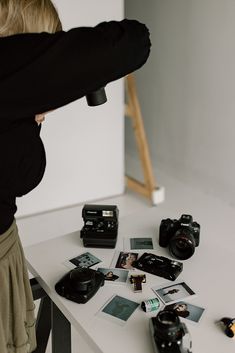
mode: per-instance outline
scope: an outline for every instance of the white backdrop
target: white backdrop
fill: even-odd
[[[123,80],[119,80],[106,86],[106,92],[108,99],[107,103],[98,107],[87,107],[85,97],[47,115],[46,120],[43,124],[41,134],[47,154],[47,165],[44,177],[40,185],[29,194],[17,200],[18,211],[16,217],[24,216],[94,200],[120,194],[124,191],[124,148],[123,125],[124,115],[124,93]],[[67,1],[61,0],[54,1],[58,9],[65,30],[78,26],[92,26],[102,21],[115,19],[119,20],[123,18],[123,0],[88,0],[84,1],[72,0]]]
[[[235,67],[234,63],[235,53],[234,39],[235,35],[235,0],[148,0],[148,6],[143,7],[143,0],[127,0],[125,4],[127,17],[136,18],[148,25],[151,34],[152,46],[150,58],[144,67],[136,73],[137,87],[152,159],[155,168],[157,179],[159,169],[172,177],[203,191],[214,195],[235,206],[235,105]],[[126,144],[125,148],[127,159],[128,174],[135,176],[136,167],[129,171],[132,160],[139,166],[134,141],[130,140],[133,134],[132,129],[126,129]]]

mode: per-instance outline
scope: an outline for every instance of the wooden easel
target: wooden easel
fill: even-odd
[[[132,124],[137,144],[139,157],[141,162],[144,178],[144,183],[141,182],[129,176],[126,176],[126,183],[127,187],[140,194],[148,198],[155,204],[161,202],[162,196],[164,200],[163,194],[159,197],[156,198],[156,194],[160,189],[156,184],[153,172],[152,164],[151,162],[148,145],[144,127],[142,115],[137,95],[135,80],[133,74],[127,75],[125,80],[126,86],[126,94],[127,98],[125,113],[126,116],[132,119]],[[157,202],[156,199],[160,199]]]

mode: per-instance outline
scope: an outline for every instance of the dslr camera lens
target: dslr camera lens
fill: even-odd
[[[193,236],[188,231],[184,230],[180,230],[176,232],[176,234],[170,239],[169,244],[169,250],[172,255],[173,256],[179,259],[184,260],[189,258],[193,255],[195,251],[196,243]]]
[[[184,260],[189,258],[193,255],[195,251],[195,247],[199,246],[200,225],[196,222],[194,222],[192,216],[190,215],[183,214],[179,220],[175,219],[171,220],[170,218],[162,220],[160,225],[159,236],[159,245],[163,247],[169,246],[169,250],[171,255],[179,259]]]

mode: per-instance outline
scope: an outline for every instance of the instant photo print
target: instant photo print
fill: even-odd
[[[166,304],[174,303],[188,297],[195,295],[195,293],[185,282],[182,282],[171,285],[169,285],[162,287],[157,286],[155,287],[151,287],[154,292],[163,303],[163,304],[168,305]]]
[[[156,247],[156,241],[154,241],[152,237],[124,237],[123,240],[123,250],[126,251],[131,251],[135,250],[139,251],[144,250],[142,251],[149,249],[155,249]]]
[[[73,269],[77,267],[82,268],[89,268],[101,262],[101,260],[89,252],[85,252],[85,253],[79,255],[68,260],[64,261],[64,265],[69,268],[72,269]]]
[[[96,270],[104,274],[106,283],[119,284],[125,284],[127,283],[129,271],[127,270],[123,270],[116,268],[102,268],[100,267]]]
[[[205,310],[205,309],[196,305],[183,301],[179,301],[179,302],[165,306],[164,310],[171,310],[175,311],[178,316],[186,319],[196,323],[199,323],[203,314]]]
[[[153,242],[152,238],[130,238],[130,246],[131,250],[151,249],[153,249]]]
[[[133,265],[137,259],[138,257],[138,253],[129,251],[128,252],[122,251],[116,251],[113,258],[111,266],[112,267],[129,270],[133,270],[134,269]]]
[[[122,326],[126,324],[130,317],[139,306],[139,303],[133,301],[123,297],[116,295],[115,295],[105,304],[97,314],[100,317]]]

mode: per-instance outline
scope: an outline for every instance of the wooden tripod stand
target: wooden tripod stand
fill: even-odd
[[[132,119],[132,124],[137,144],[139,157],[140,159],[144,177],[144,183],[141,182],[129,176],[126,176],[126,181],[127,187],[140,194],[150,199],[154,205],[164,201],[164,188],[157,186],[155,180],[151,161],[149,151],[147,140],[144,127],[142,115],[137,95],[135,80],[133,74],[128,74],[125,80],[126,84],[127,102],[126,104],[125,115]]]

